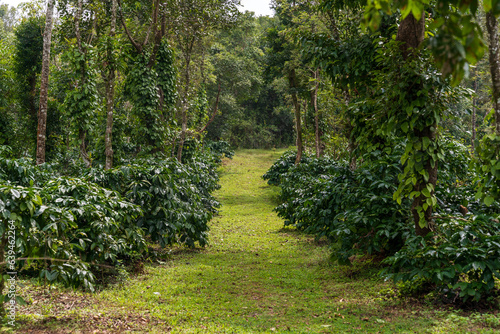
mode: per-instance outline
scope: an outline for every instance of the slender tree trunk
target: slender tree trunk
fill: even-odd
[[[215,117],[217,114],[219,102],[221,90],[221,85],[219,80],[218,85],[218,92],[216,98],[214,109],[212,114],[211,117],[207,123],[202,129],[197,132],[200,133],[200,134],[204,132],[213,121],[215,118]]]
[[[37,83],[36,76],[32,76],[34,77],[29,78],[30,91],[29,102],[30,113],[33,121],[34,123],[37,119],[37,112],[38,112],[36,104],[36,99]]]
[[[76,14],[74,19],[75,23],[75,32],[78,49],[80,53],[84,55],[84,57],[80,64],[80,86],[85,88],[87,76],[86,69],[87,71],[86,56],[86,49],[82,44],[82,40],[80,30],[80,24],[83,8],[82,0],[77,0],[77,9]],[[84,123],[81,119],[81,115],[76,118],[81,120],[78,123],[79,130],[78,128],[80,143],[80,155],[82,159],[85,163],[87,167],[90,167],[91,163],[86,150],[86,142],[87,130],[83,126]],[[81,113],[81,110],[77,111]]]
[[[82,12],[82,0],[78,0],[77,3],[77,9],[76,14],[74,19],[75,23],[75,34],[77,42],[78,49],[82,54],[83,52],[81,40],[80,25],[80,24]]]
[[[314,90],[311,90],[311,102],[314,109],[315,117],[315,139],[316,157],[319,158],[322,156],[322,149],[320,132],[319,125],[319,112],[318,108],[317,101],[319,86],[319,69],[318,69],[314,72],[315,86]]]
[[[182,163],[182,156],[183,148],[185,141],[186,137],[187,125],[187,111],[183,106],[182,117],[182,121],[181,134],[177,155],[177,160]]]
[[[400,24],[397,35],[396,40],[403,42],[401,45],[401,51],[405,60],[417,56],[418,48],[424,39],[425,29],[425,13],[418,22],[413,15],[409,14]],[[432,217],[432,206],[429,206],[424,212],[425,226],[420,226],[420,219],[419,210],[423,210],[423,204],[426,203],[427,197],[422,194],[419,196],[415,197],[411,207],[416,233],[417,235],[424,236],[430,232],[430,224]],[[437,163],[432,166],[430,158],[427,158],[424,167],[429,176],[428,182],[422,178],[418,179],[416,184],[413,189],[419,192],[427,187],[428,184],[432,184],[434,188],[437,181],[437,172],[438,168]],[[420,130],[416,129],[414,131],[415,136],[421,139],[428,137],[432,143],[437,140],[437,124],[432,124]],[[413,89],[417,90],[420,88],[416,87]],[[411,80],[411,78],[406,79]]]
[[[296,159],[295,164],[296,165],[300,164],[303,152],[302,126],[301,121],[300,103],[299,103],[297,94],[296,89],[297,91],[296,75],[295,68],[289,74],[289,84],[291,91],[292,101],[294,106],[295,120],[296,130],[297,138],[296,136],[297,155]]]
[[[46,131],[47,116],[48,94],[49,75],[50,55],[52,30],[53,12],[54,4],[55,0],[49,0],[47,7],[45,28],[43,38],[43,51],[41,80],[39,109],[38,116],[37,142],[36,157],[36,165],[43,164],[45,161]]]
[[[91,166],[91,162],[89,157],[86,151],[87,146],[86,139],[87,135],[87,131],[82,128],[79,129],[80,150],[80,155],[86,166],[86,167],[90,167]]]
[[[105,154],[106,158],[105,165],[106,170],[113,168],[113,158],[112,135],[113,126],[114,106],[115,82],[115,68],[113,56],[113,40],[116,34],[116,19],[117,5],[116,0],[112,0],[110,34],[107,49],[107,63],[108,71],[106,81],[106,100],[107,118],[105,134]]]
[[[182,163],[182,152],[186,137],[187,125],[187,120],[188,122],[187,116],[189,100],[190,73],[191,54],[194,44],[194,40],[191,40],[189,46],[186,46],[186,51],[185,58],[186,66],[184,75],[185,77],[185,84],[183,97],[182,101],[181,112],[182,122],[181,135],[177,155],[177,160]]]
[[[472,130],[471,146],[471,150],[473,155],[475,154],[475,150],[476,130],[476,99],[474,96],[472,103],[473,103],[472,110],[471,124]],[[475,80],[474,83],[474,92],[477,93],[477,80]]]
[[[494,14],[490,12],[486,14],[486,24],[489,35],[489,56],[490,70],[492,81],[492,100],[493,106],[495,113],[495,132],[497,136],[500,136],[500,64],[500,47],[499,42],[498,21]]]
[[[350,158],[349,165],[350,170],[352,171],[356,170],[357,166],[357,158],[354,154],[354,150],[356,149],[355,137],[354,139],[352,134],[353,130],[353,126],[351,125],[351,121],[348,116],[347,119],[347,128],[348,146],[348,150]],[[343,92],[344,98],[344,102],[346,106],[346,108],[348,107],[351,100],[351,95],[349,90],[344,90]]]

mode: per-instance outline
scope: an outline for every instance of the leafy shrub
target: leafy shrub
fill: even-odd
[[[395,253],[402,245],[404,239],[409,232],[409,203],[397,204],[392,197],[397,185],[397,176],[400,171],[399,154],[386,155],[379,151],[373,151],[369,160],[352,172],[346,165],[327,158],[310,160],[297,166],[291,167],[288,172],[281,176],[281,199],[283,203],[275,209],[279,216],[285,219],[285,225],[293,225],[302,230],[320,237],[325,236],[334,243],[333,258],[342,263],[349,263],[349,257],[357,253]]]
[[[228,142],[224,141],[220,140],[222,141],[212,141],[208,142],[206,146],[210,149],[210,152],[214,155],[216,159],[216,163],[220,163],[221,162],[223,157],[225,156],[227,158],[231,159],[234,155],[234,151],[230,149],[230,145]]]
[[[500,278],[500,224],[497,218],[481,215],[464,220],[457,220],[441,221],[437,224],[434,233],[426,238],[415,236],[408,238],[403,248],[394,255],[383,260],[391,266],[383,270],[382,275],[397,282],[411,282],[421,279],[428,279],[452,299],[457,295],[466,301],[470,298],[477,302],[483,297],[489,295],[495,287],[495,278]]]
[[[32,160],[27,158],[15,159],[11,158],[11,149],[6,146],[0,146],[0,182],[24,186],[36,185],[41,186],[52,177],[55,175],[54,166],[50,164],[45,164],[35,167]]]
[[[28,159],[12,159],[9,148],[0,146],[0,234],[11,227],[16,231],[15,246],[9,255],[25,259],[28,264],[39,262],[35,267],[40,278],[50,282],[59,281],[69,286],[82,286],[90,290],[94,289],[94,270],[105,265],[115,266],[146,252],[145,234],[164,245],[176,242],[194,246],[196,242],[204,246],[207,242],[207,224],[220,205],[211,194],[220,187],[214,156],[207,150],[193,155],[188,163],[182,165],[173,159],[149,159],[137,160],[128,165],[108,171],[97,169],[79,168],[72,170],[63,167],[64,161],[36,166]],[[61,177],[61,169],[65,173],[76,173],[79,177]]]
[[[142,215],[142,211],[139,206],[132,204],[121,197],[119,193],[101,187],[86,180],[74,178],[57,178],[48,182],[41,192],[44,204],[70,211],[74,218],[73,229],[65,231],[65,236],[69,243],[73,246],[72,251],[83,261],[93,263],[115,263],[117,258],[129,256],[135,252],[141,252],[147,249],[142,230],[135,224]],[[59,228],[58,224],[55,222],[45,227],[45,229]],[[45,238],[44,242],[49,241]]]
[[[425,239],[415,235],[410,210],[410,201],[406,200],[399,204],[392,198],[397,188],[402,167],[400,161],[404,143],[391,150],[375,150],[364,156],[361,165],[353,172],[343,163],[328,158],[308,160],[294,167],[292,152],[286,152],[265,175],[271,184],[280,184],[282,204],[276,208],[279,216],[285,219],[285,225],[292,225],[305,232],[330,239],[333,246],[332,258],[342,263],[349,263],[349,257],[357,253],[368,254],[376,253],[390,257],[385,260],[390,266],[383,272],[384,276],[411,286],[417,282],[430,282],[442,291],[465,300],[471,298],[477,300],[492,293],[495,288],[495,277],[500,279],[500,224],[498,220],[500,209],[498,202],[487,206],[475,198],[475,176],[469,169],[471,158],[468,149],[463,145],[445,137],[439,142],[445,155],[440,164],[436,194],[438,205],[436,209],[434,233]]]
[[[203,246],[207,244],[208,221],[212,218],[219,204],[211,194],[218,186],[218,178],[211,167],[200,161],[195,161],[187,165],[180,164],[174,159],[163,160],[153,159],[139,160],[132,164],[107,171],[94,169],[89,172],[88,179],[106,188],[117,191],[129,201],[140,206],[145,214],[138,220],[138,224],[153,241],[157,241],[163,246],[177,242],[194,247],[196,241]]]
[[[282,176],[286,173],[295,165],[295,161],[297,156],[297,151],[289,150],[284,153],[270,168],[263,176],[263,179],[268,181],[268,185],[279,185]],[[308,163],[311,159],[304,153],[301,159],[301,163]]]
[[[73,215],[68,210],[44,204],[39,189],[31,187],[25,187],[9,185],[0,185],[0,232],[6,237],[1,244],[0,251],[5,258],[7,264],[0,267],[8,266],[9,271],[16,271],[16,260],[20,258],[29,258],[28,262],[41,261],[44,265],[40,271],[40,277],[51,281],[62,280],[69,285],[82,285],[89,290],[93,290],[94,275],[90,271],[86,270],[87,266],[75,255],[69,232],[77,228]],[[3,295],[4,279],[3,275],[0,279],[0,300],[4,302],[8,300],[7,296]],[[54,265],[54,260],[62,260]]]
[[[463,144],[449,138],[445,137],[440,140],[440,145],[445,153],[444,158],[440,163],[439,168],[438,181],[436,187],[436,196],[439,205],[436,209],[436,213],[443,215],[459,215],[463,214],[465,208],[473,214],[491,214],[500,213],[500,202],[494,202],[489,205],[485,205],[476,195],[478,184],[474,170],[470,168],[474,163],[468,148]]]

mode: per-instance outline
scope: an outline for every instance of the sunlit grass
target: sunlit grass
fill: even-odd
[[[146,273],[132,278],[124,284],[108,288],[95,295],[76,293],[69,300],[77,299],[77,306],[61,312],[61,298],[69,294],[65,292],[53,292],[54,298],[47,298],[42,310],[31,304],[18,319],[23,326],[20,333],[33,329],[43,329],[50,333],[65,333],[71,331],[102,330],[98,333],[114,333],[130,331],[149,333],[276,333],[284,332],[303,333],[455,333],[472,331],[488,333],[500,329],[499,318],[492,314],[464,317],[450,311],[436,310],[433,306],[381,300],[379,292],[390,285],[378,279],[376,268],[368,264],[358,263],[348,268],[335,265],[330,262],[328,245],[324,241],[317,242],[311,237],[283,227],[283,221],[272,211],[277,203],[277,189],[266,184],[260,177],[283,151],[239,150],[234,159],[225,161],[222,170],[221,188],[216,195],[223,204],[219,215],[211,222],[210,245],[202,250],[173,249],[166,261],[146,266]],[[43,315],[25,315],[35,309]]]

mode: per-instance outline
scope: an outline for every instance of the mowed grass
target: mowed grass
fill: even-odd
[[[211,222],[210,245],[203,249],[172,248],[169,255],[163,262],[147,265],[144,274],[133,277],[122,284],[107,288],[94,295],[56,289],[48,291],[30,284],[22,292],[35,303],[22,309],[18,318],[18,333],[118,333],[131,332],[154,333],[428,333],[462,333],[473,332],[494,333],[500,329],[499,317],[493,313],[465,315],[459,312],[413,302],[382,300],[380,291],[391,287],[377,276],[377,268],[366,263],[359,263],[352,267],[337,266],[329,261],[330,250],[326,243],[290,229],[283,228],[283,222],[272,210],[277,204],[278,189],[268,185],[260,178],[283,151],[239,150],[233,160],[225,160],[222,169],[221,189],[215,194],[223,204],[219,215]]]

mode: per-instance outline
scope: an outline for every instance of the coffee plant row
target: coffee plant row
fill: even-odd
[[[500,275],[500,207],[497,202],[487,207],[476,196],[477,182],[470,166],[472,162],[468,151],[464,145],[450,139],[442,138],[440,144],[446,154],[440,167],[436,196],[439,205],[433,218],[432,233],[425,237],[416,236],[411,215],[411,199],[406,199],[399,203],[394,198],[402,171],[401,158],[404,152],[405,143],[397,144],[394,149],[375,150],[365,155],[356,169],[352,170],[347,162],[334,160],[327,157],[318,159],[305,156],[299,165],[295,165],[295,152],[287,152],[274,164],[264,176],[269,184],[279,185],[281,204],[275,209],[280,217],[285,218],[285,224],[314,235],[319,238],[324,237],[331,241],[332,258],[342,264],[349,264],[355,255],[376,255],[384,258],[384,265],[381,275],[406,284],[420,285],[424,283],[433,286],[438,295],[448,300],[479,301],[492,296],[497,291],[495,285]]]
[[[71,168],[72,175],[62,175],[64,162],[34,166],[32,161],[27,159],[11,159],[9,147],[0,147],[0,233],[4,236],[1,240],[0,257],[2,265],[6,266],[5,249],[15,253],[15,261],[7,262],[18,270],[24,267],[35,268],[40,278],[52,282],[61,282],[68,286],[81,287],[91,291],[95,289],[95,272],[145,256],[152,241],[162,246],[177,244],[193,247],[197,244],[204,247],[207,243],[208,224],[220,205],[211,194],[219,188],[217,166],[224,154],[231,155],[224,144],[220,143],[200,150],[182,164],[171,158],[148,158],[131,160],[128,164],[106,171],[100,168]]]

